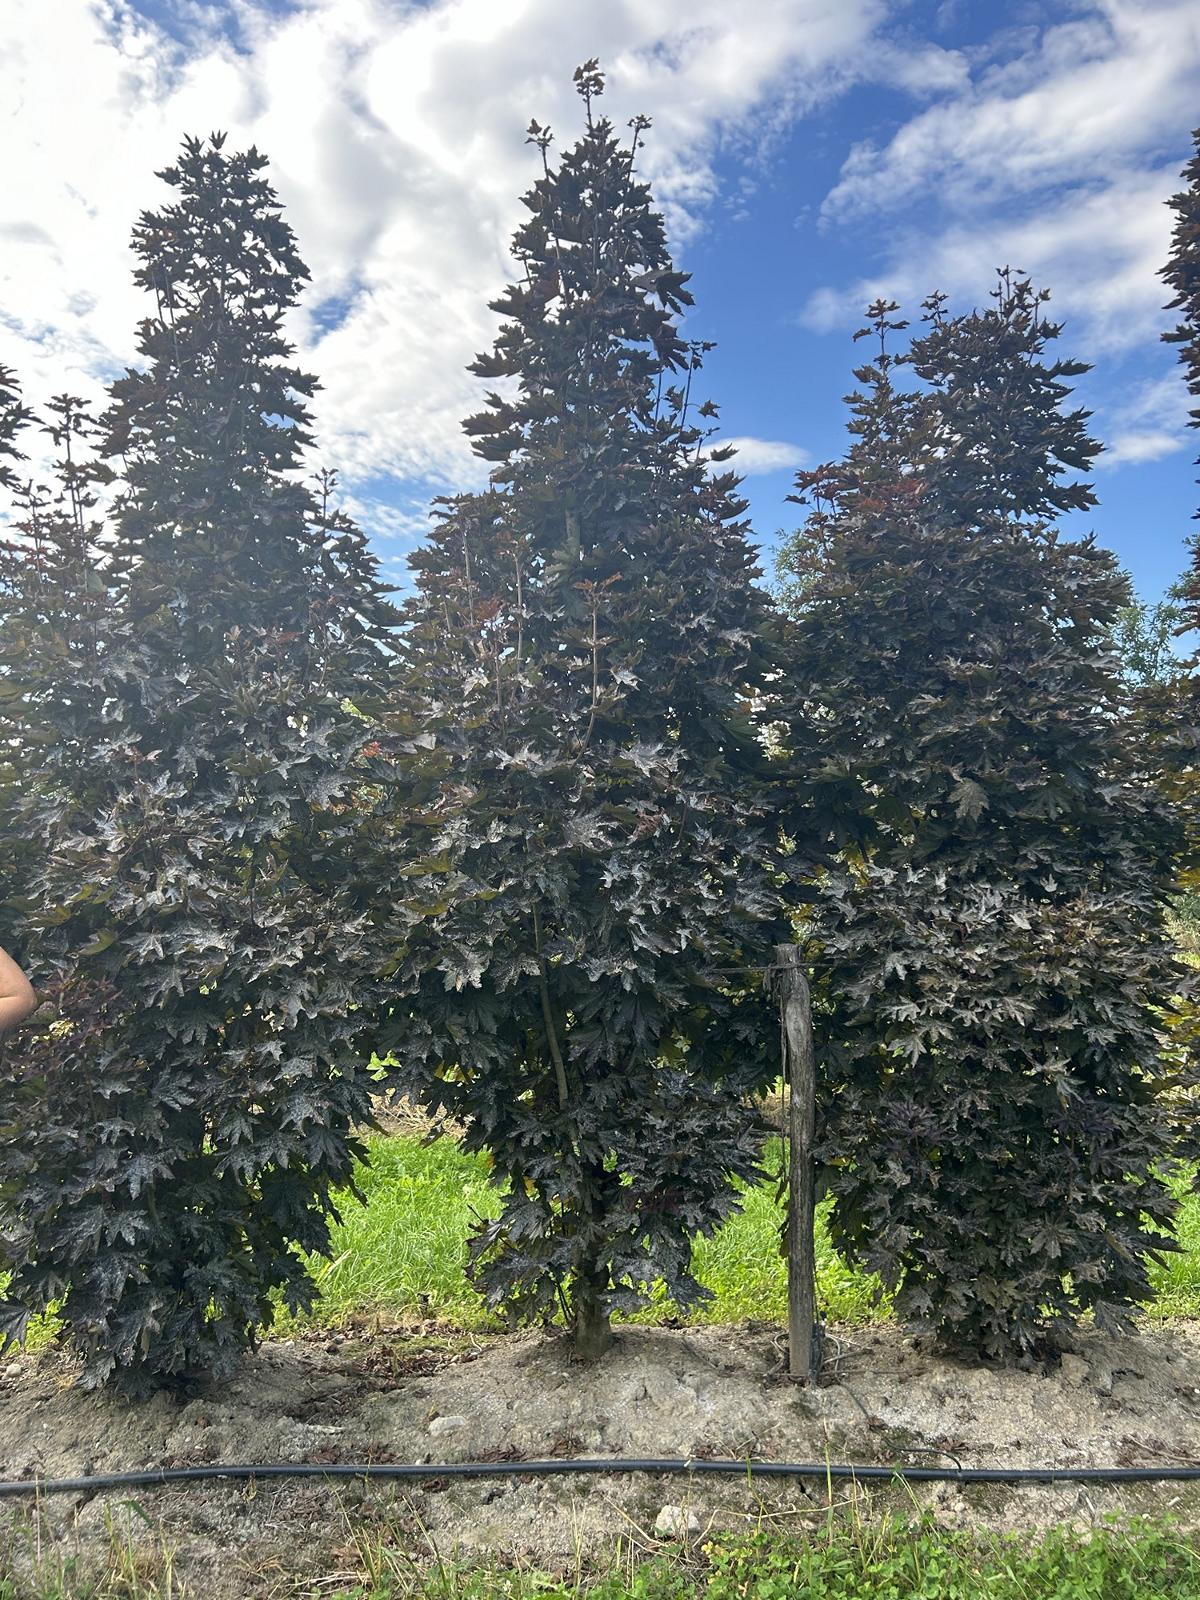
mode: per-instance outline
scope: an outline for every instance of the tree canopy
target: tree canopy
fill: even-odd
[[[896,359],[885,342],[901,328],[889,303],[872,307],[872,332],[885,341],[851,398],[853,443],[843,462],[799,476],[799,491],[817,506],[783,555],[795,606],[789,648],[788,746],[838,857],[820,878],[811,932],[823,982],[821,1156],[832,1195],[834,1240],[897,1287],[900,1311],[929,1322],[946,1341],[998,1354],[1030,1348],[1057,1321],[1088,1307],[1112,1327],[1147,1294],[1146,1256],[1168,1247],[1173,1202],[1157,1170],[1162,1158],[1192,1149],[1192,1135],[1171,1108],[1186,1065],[1161,1043],[1160,1019],[1182,982],[1162,920],[1181,843],[1177,820],[1143,769],[1112,647],[1112,627],[1130,598],[1123,573],[1093,541],[1060,538],[1055,513],[1092,502],[1090,486],[1074,477],[1098,453],[1082,412],[1062,410],[1079,363],[1046,356],[1059,331],[1028,280],[1003,271],[990,307],[951,318],[940,295],[926,302],[926,330]]]
[[[758,973],[787,929],[780,889],[786,875],[759,707],[776,660],[769,601],[760,589],[735,476],[705,443],[716,408],[692,395],[704,348],[681,338],[677,318],[692,300],[635,161],[648,120],[636,117],[627,143],[595,109],[604,81],[592,62],[575,76],[586,114],[584,135],[554,163],[549,129],[530,124],[542,165],[512,247],[520,275],[493,305],[503,321],[494,346],[471,369],[499,386],[464,427],[492,469],[490,489],[443,503],[436,530],[412,558],[415,593],[403,612],[404,733],[416,788],[395,829],[407,846],[397,924],[396,1005],[385,1039],[401,1085],[432,1109],[464,1119],[467,1145],[488,1150],[508,1194],[502,1215],[475,1236],[475,1273],[488,1298],[523,1315],[547,1314],[567,1295],[581,1350],[604,1348],[609,1310],[639,1304],[659,1279],[682,1304],[700,1296],[689,1267],[691,1234],[713,1228],[735,1204],[732,1180],[756,1171],[760,1131],[745,1097],[779,1070]]]
[[[132,1382],[175,1380],[195,1368],[222,1371],[272,1318],[276,1290],[289,1307],[308,1305],[314,1291],[301,1253],[326,1247],[334,1189],[348,1183],[372,1109],[365,1025],[375,960],[366,911],[347,890],[347,868],[364,815],[346,800],[369,766],[367,713],[386,684],[391,616],[360,531],[301,481],[313,380],[295,368],[280,326],[306,274],[257,152],[229,153],[221,138],[186,141],[178,161],[161,174],[176,201],[142,217],[134,236],[139,279],[156,300],[138,335],[143,364],[116,382],[101,425],[68,398],[56,404],[57,487],[18,494],[17,537],[6,546],[0,638],[5,736],[23,755],[25,785],[5,830],[32,843],[25,919],[33,977],[59,1015],[16,1041],[21,1067],[0,1077],[0,1200],[6,1221],[3,1332],[13,1335],[53,1302],[93,1382],[117,1373]]]

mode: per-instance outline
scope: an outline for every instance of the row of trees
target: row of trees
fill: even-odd
[[[459,1120],[506,1190],[503,1213],[473,1239],[475,1281],[492,1303],[529,1318],[566,1308],[584,1354],[603,1351],[612,1311],[639,1303],[660,1280],[685,1305],[701,1292],[689,1273],[691,1235],[718,1226],[758,1167],[762,1130],[752,1100],[779,1071],[762,978],[773,948],[800,927],[818,974],[822,1159],[839,1246],[899,1288],[902,1307],[957,1343],[996,1354],[1027,1348],[1058,1320],[1088,1307],[1115,1322],[1146,1293],[1146,1255],[1171,1243],[1163,1162],[1196,1146],[1178,1107],[1189,1063],[1162,1039],[1162,1015],[1181,988],[1163,918],[1186,847],[1181,821],[1186,718],[1170,695],[1136,716],[1110,648],[1128,588],[1106,553],[1056,536],[1058,514],[1091,503],[1087,414],[1065,409],[1079,365],[1046,354],[1059,332],[1023,276],[1004,272],[989,308],[956,317],[934,296],[923,332],[897,354],[895,306],[872,308],[878,354],[858,371],[847,457],[797,484],[814,509],[785,552],[782,606],[759,589],[743,498],[694,386],[705,350],[679,332],[691,297],[635,162],[646,119],[624,141],[595,109],[604,80],[591,62],[577,73],[586,129],[556,163],[548,130],[530,125],[543,170],[528,196],[495,346],[472,369],[498,386],[465,428],[492,469],[489,489],[441,502],[398,613],[329,473],[304,486],[313,378],[297,369],[280,329],[307,276],[257,155],[193,140],[163,176],[176,197],[135,230],[139,280],[156,307],[140,328],[141,365],[116,383],[100,418],[63,396],[48,411],[59,466],[50,487],[25,482],[21,449],[33,419],[10,373],[0,374],[0,472],[16,508],[0,560],[0,941],[19,947],[49,1007],[9,1048],[0,1084],[0,1245],[8,1274],[0,1331],[18,1338],[31,1314],[56,1305],[91,1381],[155,1382],[228,1366],[282,1301],[303,1307],[314,1293],[301,1253],[319,1251],[372,1119],[372,1051],[387,1057],[389,1086]]]

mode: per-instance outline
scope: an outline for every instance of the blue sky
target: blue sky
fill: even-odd
[[[865,139],[884,147],[913,115],[912,100],[904,94],[864,85],[789,130],[737,221],[718,215],[684,253],[697,297],[696,331],[719,342],[707,363],[709,386],[722,406],[722,423],[731,434],[798,440],[813,461],[834,457],[844,448],[846,409],[841,399],[853,386],[851,370],[866,354],[850,337],[860,323],[848,306],[840,321],[816,329],[802,311],[822,288],[870,278],[905,302],[901,313],[918,323],[923,292],[943,285],[935,269],[915,285],[906,260],[920,260],[922,239],[936,240],[954,215],[933,186],[911,197],[901,217],[885,210],[822,226],[821,208],[852,145]],[[995,253],[990,265],[1024,265],[1052,290],[1051,312],[1065,321],[1057,349],[1093,362],[1093,371],[1078,384],[1079,401],[1094,412],[1093,431],[1121,457],[1141,430],[1152,459],[1102,460],[1094,478],[1099,506],[1064,520],[1077,534],[1091,531],[1120,557],[1144,597],[1154,599],[1181,573],[1200,495],[1194,458],[1200,453],[1200,436],[1185,429],[1186,396],[1175,352],[1156,336],[1170,318],[1139,315],[1167,298],[1151,272],[1146,296],[1154,305],[1131,311],[1128,340],[1119,328],[1099,331],[1051,271],[1041,276],[1018,249]],[[755,529],[769,555],[777,530],[792,527],[798,510],[784,503],[791,474],[781,470],[747,478]],[[908,7],[910,24],[953,46],[988,42],[989,4],[965,6],[938,28],[936,4]],[[988,237],[1005,235],[992,219],[1012,218],[1014,235],[1030,220],[1073,202],[1075,186],[1065,184],[1025,193],[981,210]],[[1186,115],[1173,135],[1146,144],[1150,162],[1178,169],[1191,149]],[[1166,424],[1141,429],[1128,415],[1131,396],[1164,392]],[[993,281],[982,261],[973,286],[955,282],[954,308],[984,303]],[[892,279],[887,268],[904,233],[913,237],[903,268]],[[1200,66],[1192,56],[1193,120],[1200,123]],[[1090,174],[1078,189],[1092,193],[1096,181]],[[1070,8],[1029,7],[1050,15]],[[1009,48],[1018,51],[1028,43],[1015,36]]]
[[[480,481],[457,421],[478,402],[465,365],[495,326],[485,304],[506,279],[506,244],[534,166],[522,132],[533,114],[568,141],[579,123],[569,77],[579,60],[598,54],[610,77],[605,108],[619,120],[643,110],[655,120],[644,161],[698,302],[686,332],[715,341],[703,387],[720,405],[723,436],[740,440],[754,527],[766,553],[799,514],[785,503],[794,467],[840,454],[860,307],[878,291],[897,297],[916,319],[923,295],[940,286],[958,309],[985,301],[995,267],[1008,261],[1047,285],[1066,326],[1061,349],[1095,363],[1079,390],[1108,449],[1096,478],[1100,507],[1071,521],[1114,549],[1151,599],[1182,570],[1197,490],[1185,391],[1170,349],[1160,343],[1169,196],[1200,117],[1200,8],[1185,0],[751,0],[292,0],[9,0],[0,11],[0,118],[9,165],[0,205],[0,360],[19,369],[35,402],[67,387],[91,394],[134,356],[133,331],[143,308],[129,278],[128,232],[138,210],[163,198],[154,177],[184,133],[219,127],[264,149],[315,280],[293,330],[304,360],[322,377],[318,436],[393,578],[400,578],[432,495]]]

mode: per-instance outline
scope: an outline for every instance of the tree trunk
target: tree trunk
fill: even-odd
[[[574,1343],[577,1354],[586,1361],[595,1361],[605,1354],[611,1345],[613,1337],[608,1313],[603,1309],[601,1295],[594,1281],[581,1274],[575,1278],[572,1288],[572,1309],[574,1325]]]

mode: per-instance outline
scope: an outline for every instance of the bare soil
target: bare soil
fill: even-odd
[[[730,1456],[780,1460],[930,1463],[953,1458],[965,1466],[1155,1465],[1200,1460],[1200,1324],[1176,1324],[1116,1342],[1085,1332],[1062,1363],[1028,1370],[963,1365],[936,1356],[896,1328],[845,1331],[829,1342],[821,1384],[800,1389],[785,1378],[782,1335],[776,1328],[622,1329],[611,1354],[591,1369],[579,1365],[563,1337],[539,1332],[478,1340],[427,1324],[381,1333],[269,1342],[226,1383],[141,1401],[81,1391],[65,1357],[51,1353],[11,1361],[0,1374],[0,1476],[10,1479],[220,1462],[513,1459],[551,1456]],[[107,1560],[114,1527],[132,1544],[166,1542],[174,1551],[176,1593],[214,1598],[329,1593],[361,1571],[363,1539],[406,1543],[418,1553],[528,1561],[550,1572],[609,1555],[621,1539],[652,1548],[654,1520],[664,1505],[680,1506],[701,1530],[751,1527],[766,1516],[794,1524],[828,1506],[826,1484],[731,1479],[607,1476],[423,1482],[411,1487],[308,1483],[173,1486],[130,1496],[90,1494],[0,1505],[0,1569],[18,1570],[56,1548],[90,1562]],[[1185,1528],[1200,1529],[1200,1488],[1176,1484],[1105,1489],[947,1485],[867,1492],[833,1484],[834,1502],[854,1493],[876,1505],[923,1504],[948,1523],[1012,1530],[1066,1523],[1089,1528],[1111,1514],[1173,1513]]]

